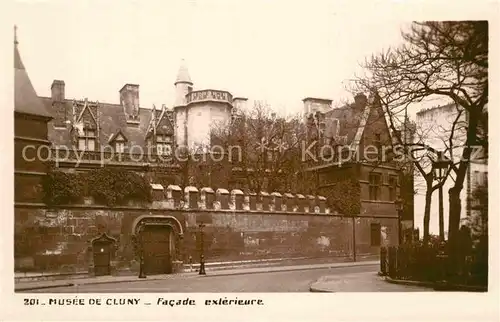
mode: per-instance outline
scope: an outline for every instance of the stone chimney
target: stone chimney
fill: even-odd
[[[304,109],[304,116],[306,117],[311,114],[313,114],[317,112],[323,113],[323,114],[328,112],[332,107],[332,100],[328,99],[309,97],[307,97],[303,99]]]
[[[61,102],[65,100],[65,82],[62,80],[54,80],[51,86],[51,97],[53,102]]]
[[[136,125],[136,126],[140,123],[139,112],[139,85],[131,84],[125,84],[119,92],[120,94],[120,103],[124,111],[127,121],[127,125]]]
[[[237,111],[245,110],[248,99],[243,97],[234,97],[233,100],[233,108]]]
[[[364,109],[364,108],[367,104],[367,99],[366,95],[362,93],[359,93],[355,95],[354,99],[355,103],[355,107],[357,108]]]

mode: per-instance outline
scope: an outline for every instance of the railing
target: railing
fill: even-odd
[[[474,252],[469,255],[463,254],[457,254],[457,260],[452,269],[450,258],[445,248],[433,246],[411,245],[405,245],[400,247],[395,247],[381,248],[380,253],[380,274],[394,279],[419,281],[435,283],[446,282],[452,282],[463,285],[487,285],[487,256],[485,257],[480,250]]]
[[[160,155],[146,152],[142,153],[134,153],[126,152],[120,153],[109,151],[84,151],[60,149],[52,149],[51,160],[59,163],[64,162],[77,163],[75,162],[84,163],[130,163],[139,165],[142,164],[158,164],[160,163],[168,165],[174,165],[176,164],[174,156]]]
[[[230,93],[226,91],[214,90],[202,90],[198,91],[193,91],[187,94],[186,99],[188,104],[190,103],[202,101],[213,101],[226,102],[232,104],[233,97]]]

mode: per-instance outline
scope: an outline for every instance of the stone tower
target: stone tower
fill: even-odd
[[[187,106],[186,95],[192,91],[193,85],[187,68],[184,60],[182,60],[179,69],[175,83],[175,100],[174,104],[175,122],[175,134],[176,142],[177,146],[187,146]]]

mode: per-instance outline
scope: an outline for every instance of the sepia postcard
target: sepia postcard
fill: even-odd
[[[2,47],[6,49],[8,72],[6,118],[13,119],[4,136],[14,155],[5,155],[5,197],[3,214],[13,232],[4,236],[4,284],[1,301],[8,304],[2,320],[206,320],[222,316],[230,320],[356,320],[415,319],[416,306],[430,307],[423,319],[443,319],[493,321],[498,317],[496,274],[497,224],[488,219],[490,172],[489,127],[490,119],[489,70],[497,51],[498,6],[497,2],[459,3],[402,2],[272,1],[190,1],[14,1]],[[467,296],[463,303],[454,296]],[[359,303],[372,303],[360,310]]]

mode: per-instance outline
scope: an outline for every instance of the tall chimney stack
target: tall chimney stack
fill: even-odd
[[[62,80],[54,80],[51,86],[51,93],[52,101],[57,102],[61,102],[65,100],[65,82]]]
[[[140,123],[139,114],[139,85],[133,84],[125,84],[119,92],[120,94],[120,104],[122,105],[127,120],[127,124],[132,125],[136,125]]]

